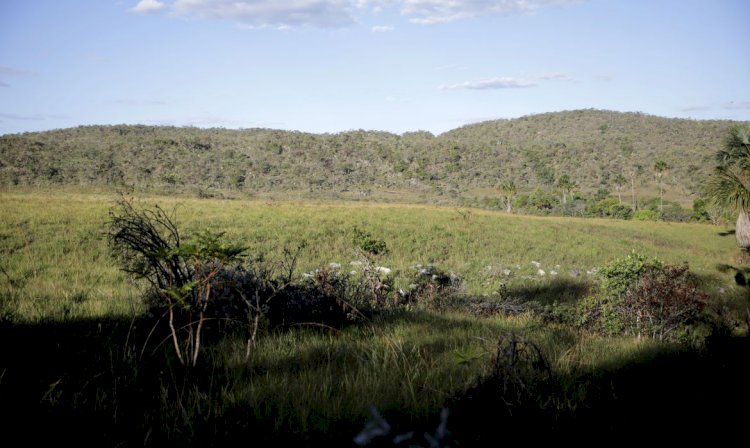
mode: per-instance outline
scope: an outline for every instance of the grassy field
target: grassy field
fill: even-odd
[[[708,293],[715,294],[718,287],[733,290],[732,274],[718,272],[718,264],[735,264],[736,251],[733,236],[719,236],[728,229],[711,225],[519,216],[473,209],[437,208],[428,206],[207,200],[152,197],[141,200],[146,204],[156,204],[175,212],[178,223],[187,237],[207,228],[226,232],[228,238],[249,247],[250,256],[279,257],[284,247],[294,248],[307,241],[299,257],[298,275],[333,262],[341,264],[343,270],[357,269],[349,263],[359,261],[352,240],[354,226],[386,242],[389,252],[375,259],[380,265],[393,269],[397,287],[406,287],[415,272],[414,265],[432,265],[459,275],[468,294],[492,294],[503,284],[531,294],[540,294],[556,282],[586,283],[591,271],[611,260],[635,251],[675,264],[686,263],[705,280]],[[28,194],[0,194],[0,282],[1,289],[19,300],[19,317],[32,320],[54,317],[91,317],[115,314],[128,315],[138,308],[139,286],[128,280],[110,257],[105,237],[108,214],[116,198],[110,195]],[[557,289],[561,296],[544,297],[546,302],[570,300],[565,290]],[[581,274],[571,277],[572,270]]]
[[[340,328],[305,326],[265,333],[248,358],[246,332],[235,329],[221,338],[207,341],[197,368],[186,370],[176,363],[163,327],[157,328],[140,303],[145,285],[130,280],[110,257],[105,235],[109,212],[116,198],[105,194],[27,193],[0,193],[0,339],[6,342],[0,365],[0,395],[6,427],[30,441],[72,441],[100,446],[230,446],[289,442],[296,445],[352,446],[352,439],[364,428],[373,407],[391,424],[391,436],[414,431],[411,446],[430,446],[424,433],[437,437],[443,407],[451,410],[447,421],[450,437],[436,446],[479,446],[512,440],[596,440],[599,435],[634,437],[633,428],[667,434],[680,427],[731,434],[742,433],[734,405],[747,402],[750,394],[745,377],[750,350],[745,338],[732,338],[698,348],[629,337],[605,337],[583,332],[533,315],[478,317],[459,312],[397,311],[378,314]],[[476,210],[402,205],[204,200],[150,196],[141,201],[173,210],[186,237],[208,227],[248,246],[250,255],[272,258],[304,241],[296,275],[336,262],[346,270],[357,268],[352,238],[354,226],[386,242],[389,251],[374,260],[394,271],[396,285],[408,286],[416,264],[432,264],[461,276],[466,296],[495,294],[503,283],[515,294],[547,303],[575,300],[587,294],[597,275],[586,273],[634,250],[670,263],[688,262],[716,307],[746,308],[745,292],[734,285],[733,273],[719,271],[717,264],[738,265],[734,240],[726,229],[709,225],[528,217]],[[549,374],[535,362],[515,365],[504,358],[510,347],[539,348]]]

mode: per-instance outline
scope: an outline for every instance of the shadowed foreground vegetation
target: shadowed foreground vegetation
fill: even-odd
[[[288,247],[300,248],[286,297],[296,298],[295,291],[311,291],[316,298],[346,299],[348,307],[359,294],[379,298],[372,271],[388,286],[388,300],[400,297],[404,302],[363,302],[351,319],[274,319],[272,301],[265,320],[208,319],[197,363],[191,368],[178,361],[164,314],[148,298],[148,286],[123,274],[106,241],[113,196],[0,195],[0,295],[0,340],[4,341],[0,365],[0,398],[5,436],[11,440],[105,446],[226,446],[274,444],[348,446],[368,440],[372,446],[494,446],[511,441],[581,441],[665,439],[676,440],[707,434],[715,440],[743,435],[750,389],[746,380],[749,355],[746,288],[736,283],[735,274],[744,271],[732,239],[718,235],[728,229],[707,225],[516,217],[494,212],[423,207],[277,203],[156,198],[142,202],[172,210],[183,235],[195,235],[208,228],[248,249],[247,273],[275,262]],[[675,338],[634,337],[628,319],[596,321],[602,328],[589,328],[577,321],[583,303],[588,316],[622,312],[635,288],[625,288],[623,277],[651,271],[653,256],[670,265],[688,264],[702,291],[695,293],[687,279],[675,284],[700,305],[699,313]],[[355,246],[371,250],[365,257]],[[634,250],[646,256],[628,256]]]
[[[680,440],[697,434],[720,438],[744,435],[746,413],[742,408],[750,397],[746,378],[750,348],[746,338],[716,340],[702,351],[619,338],[586,338],[563,329],[545,328],[533,319],[469,319],[461,316],[412,313],[386,316],[336,331],[299,327],[265,337],[249,362],[242,361],[243,335],[228,336],[207,346],[203,360],[195,370],[181,370],[166,345],[144,344],[152,323],[147,320],[106,319],[2,325],[0,335],[7,344],[0,364],[3,434],[28,443],[61,442],[102,446],[224,446],[277,444],[350,446],[369,418],[369,406],[374,406],[391,425],[393,435],[414,431],[423,446],[422,432],[432,434],[439,425],[440,410],[447,406],[450,439],[468,447],[515,441],[565,440],[595,442],[601,437],[635,440],[645,436]],[[536,341],[552,369],[548,377],[525,376],[532,366],[519,366],[519,377],[493,373],[498,340],[512,331]]]

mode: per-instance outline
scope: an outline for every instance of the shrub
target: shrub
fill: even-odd
[[[633,215],[632,207],[622,204],[615,198],[606,198],[593,203],[589,203],[586,207],[586,211],[587,215],[597,217],[603,217],[619,219],[631,219]]]
[[[461,289],[461,281],[459,277],[453,273],[447,273],[433,266],[426,266],[416,265],[414,274],[408,292],[400,292],[404,301],[410,305],[415,307],[439,310],[444,310],[449,304],[450,299]]]
[[[601,279],[601,287],[606,295],[616,297],[622,297],[629,287],[635,283],[642,275],[651,270],[662,268],[662,262],[656,258],[649,259],[645,256],[639,253],[633,252],[626,257],[617,259],[609,263],[597,271],[598,275]]]
[[[693,203],[693,208],[691,218],[691,220],[696,221],[703,222],[707,222],[711,221],[711,216],[709,210],[709,204],[707,200],[703,198],[696,198]]]
[[[382,254],[386,254],[388,251],[386,243],[384,240],[375,238],[369,233],[354,226],[352,242],[354,246],[368,254],[377,255]]]
[[[609,198],[602,199],[595,202],[590,202],[586,207],[586,213],[588,216],[599,217],[605,217],[609,216],[609,210],[610,208],[619,204],[617,199],[607,197]]]
[[[109,230],[108,234],[110,247],[124,270],[138,278],[146,279],[152,286],[146,297],[147,302],[153,315],[166,317],[177,358],[182,365],[196,366],[204,330],[227,328],[224,324],[239,323],[249,330],[246,357],[254,345],[260,328],[272,325],[286,325],[304,322],[339,324],[355,314],[356,309],[347,301],[340,279],[327,271],[319,271],[317,281],[310,284],[294,284],[292,280],[297,258],[305,243],[300,245],[296,251],[284,249],[284,258],[278,262],[269,262],[260,257],[248,262],[244,247],[224,241],[224,234],[205,231],[187,242],[183,241],[173,216],[157,206],[153,207],[136,208],[131,200],[121,199],[110,213]]]
[[[622,312],[630,322],[630,326],[639,337],[645,335],[658,340],[672,339],[686,326],[698,320],[708,301],[708,295],[698,290],[697,282],[689,271],[688,266],[666,266],[661,269],[649,270],[640,278],[639,282],[628,289],[623,299],[623,304]]]
[[[214,292],[223,278],[222,273],[226,267],[238,261],[246,248],[224,242],[222,233],[203,232],[191,242],[184,243],[172,216],[159,207],[136,209],[130,200],[120,199],[117,208],[110,213],[109,236],[110,246],[123,265],[124,270],[149,281],[153,288],[152,300],[154,305],[165,309],[176,354],[181,364],[196,366],[200,349],[202,330],[213,308],[216,296]]]
[[[608,212],[608,216],[617,219],[630,220],[633,216],[633,212],[632,207],[622,204],[618,204],[611,207]]]
[[[663,209],[661,213],[661,219],[666,221],[679,222],[686,222],[690,221],[693,217],[693,211],[685,209],[678,204],[673,202],[667,203],[665,202]]]
[[[691,275],[687,266],[664,265],[657,259],[649,259],[640,254],[634,253],[625,258],[618,259],[605,266],[598,272],[601,280],[599,294],[582,299],[577,305],[576,310],[579,325],[588,329],[610,335],[625,334],[648,337],[660,340],[678,340],[699,318],[707,302],[708,296],[699,290],[695,278]]]
[[[633,215],[633,220],[644,221],[656,221],[660,219],[660,214],[656,211],[646,209],[642,209],[636,211]]]

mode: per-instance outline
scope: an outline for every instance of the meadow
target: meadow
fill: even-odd
[[[721,417],[725,435],[735,432],[733,405],[749,397],[742,374],[747,362],[746,328],[738,323],[718,342],[693,345],[624,336],[602,336],[532,314],[476,316],[453,309],[446,311],[393,309],[338,327],[307,325],[265,330],[248,357],[246,332],[240,327],[207,341],[198,366],[189,370],[177,364],[155,316],[149,316],[142,299],[147,285],[124,274],[110,253],[106,233],[115,195],[56,192],[0,192],[0,336],[6,345],[0,366],[0,393],[6,425],[29,440],[71,440],[103,446],[160,445],[219,446],[278,443],[349,446],[368,423],[386,433],[373,443],[419,446],[478,446],[503,440],[548,438],[593,439],[601,433],[633,436],[632,427],[666,433],[677,427],[713,428],[712,419]],[[388,249],[369,260],[391,270],[394,288],[408,288],[419,268],[432,265],[461,278],[460,296],[497,298],[500,293],[546,305],[576,302],[596,289],[598,268],[633,251],[673,264],[687,263],[710,298],[709,313],[739,316],[747,309],[746,289],[736,284],[733,271],[719,266],[742,267],[730,229],[712,225],[524,216],[476,209],[388,204],[199,199],[154,196],[138,198],[137,204],[156,204],[173,213],[182,233],[187,236],[208,228],[247,247],[248,257],[277,260],[285,249],[299,250],[294,279],[336,263],[344,271],[358,271],[362,261],[352,242],[355,227],[386,243]],[[507,360],[507,347],[515,347],[511,355],[540,356],[523,366]]]
[[[459,275],[468,294],[478,295],[495,293],[501,284],[542,291],[558,279],[585,283],[592,271],[615,258],[626,256],[633,251],[674,264],[686,263],[708,283],[711,295],[720,287],[731,292],[735,287],[731,274],[716,269],[721,264],[737,264],[737,252],[731,232],[719,225],[522,216],[484,210],[395,204],[278,202],[152,197],[138,199],[143,205],[156,204],[174,213],[184,235],[193,235],[205,228],[225,232],[228,239],[247,246],[250,256],[278,257],[284,248],[295,249],[303,243],[298,262],[298,275],[337,262],[345,270],[355,269],[359,259],[351,240],[355,226],[386,242],[389,253],[377,256],[377,263],[394,271],[397,286],[404,287],[419,265],[432,265]],[[26,321],[54,317],[94,317],[104,315],[129,315],[139,307],[140,287],[120,271],[106,244],[106,224],[117,197],[103,194],[59,194],[49,193],[3,194],[0,198],[0,245],[5,289],[13,282],[13,293],[19,297],[19,318]],[[546,297],[550,301],[567,299],[563,297]]]

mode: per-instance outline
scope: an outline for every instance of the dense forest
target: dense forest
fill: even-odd
[[[637,203],[639,208],[655,203],[662,191],[667,206],[690,208],[702,192],[704,179],[712,171],[714,155],[735,122],[670,119],[638,113],[624,113],[591,109],[542,114],[468,125],[436,136],[425,131],[400,134],[357,130],[329,135],[266,129],[209,129],[131,125],[93,126],[0,136],[0,186],[5,188],[67,186],[115,189],[132,188],[139,191],[229,198],[257,196],[416,202],[495,208],[504,207],[499,184],[512,181],[518,191],[513,206],[531,212],[567,214],[609,214],[608,210],[591,210],[593,204],[606,199],[608,206]],[[665,169],[657,180],[654,168],[659,161]]]

